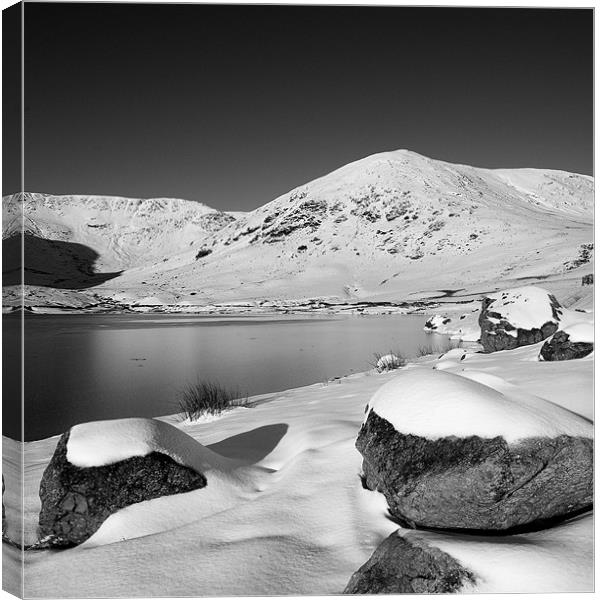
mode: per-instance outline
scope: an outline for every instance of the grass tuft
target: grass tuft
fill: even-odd
[[[203,415],[208,414],[219,414],[224,410],[231,407],[243,405],[247,401],[247,397],[240,393],[239,389],[233,389],[227,388],[216,382],[204,381],[200,381],[190,384],[182,391],[179,403],[180,411],[191,421],[196,420]]]

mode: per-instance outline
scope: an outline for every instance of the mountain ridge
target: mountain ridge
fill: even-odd
[[[312,297],[329,297],[347,301],[370,299],[406,299],[433,284],[446,288],[526,277],[564,274],[593,239],[593,177],[556,170],[530,169],[485,169],[434,160],[405,149],[368,156],[302,185],[249,212],[224,213],[197,202],[178,199],[129,199],[124,197],[24,195],[33,234],[87,245],[98,254],[95,271],[122,270],[117,276],[94,287],[97,294],[127,303],[202,304],[280,299],[286,301]],[[6,215],[15,202],[5,199],[4,235],[8,234]],[[593,250],[587,251],[587,263],[593,259]]]

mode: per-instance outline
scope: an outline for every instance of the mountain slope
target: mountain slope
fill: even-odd
[[[187,249],[194,244],[199,244],[212,232],[235,220],[230,216],[199,203],[170,198],[136,199],[118,197],[73,195],[67,196],[57,196],[33,193],[27,193],[6,197],[3,203],[3,239],[18,233],[22,212],[25,216],[24,223],[24,232],[46,239],[84,244],[98,253],[96,267],[101,270],[118,268],[125,269],[145,264],[154,259],[163,258]]]
[[[3,202],[3,285],[18,285],[21,276],[19,271],[21,247],[19,232],[24,230],[25,284],[46,288],[77,289],[93,287],[134,267],[165,259],[194,247],[200,248],[204,239],[234,219],[230,216],[201,204],[177,199],[160,198],[147,200],[100,196],[58,196],[30,193],[7,196]]]
[[[591,249],[581,247],[592,242],[593,178],[559,171],[529,169],[493,170],[441,162],[404,150],[374,155],[350,164],[298,188],[249,213],[231,216],[218,213],[218,225],[212,231],[201,222],[213,213],[201,213],[207,207],[183,201],[128,201],[133,202],[176,202],[187,219],[174,246],[171,221],[151,220],[146,211],[120,209],[118,245],[110,228],[105,226],[108,207],[93,213],[77,206],[80,199],[63,208],[60,220],[53,211],[57,232],[65,223],[82,238],[84,227],[87,243],[99,253],[98,266],[125,271],[94,288],[98,293],[129,302],[153,298],[152,302],[202,304],[223,301],[278,299],[283,301],[324,296],[341,300],[369,299],[401,300],[424,296],[438,289],[457,289],[524,278],[560,275],[591,259]],[[195,217],[187,215],[185,206],[199,207]],[[28,214],[34,220],[48,205],[44,199],[37,213]],[[167,204],[156,207],[157,213],[172,210]],[[583,252],[587,259],[576,263]]]

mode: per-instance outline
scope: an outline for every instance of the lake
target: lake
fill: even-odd
[[[209,380],[237,389],[249,396],[307,385],[370,369],[376,352],[384,354],[392,349],[410,357],[423,345],[441,346],[447,341],[443,336],[427,334],[423,331],[425,316],[396,315],[374,316],[332,316],[208,317],[184,315],[26,315],[24,358],[25,441],[30,441],[61,433],[79,422],[134,416],[159,416],[179,412],[178,401],[185,386],[199,380]],[[18,346],[20,319],[19,315],[3,315],[4,353],[3,364],[4,434],[15,439],[20,437],[18,406],[20,372]]]

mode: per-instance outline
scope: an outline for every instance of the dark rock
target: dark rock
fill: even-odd
[[[80,468],[70,463],[66,457],[67,444],[69,437],[69,431],[60,438],[53,456],[43,475],[40,486],[41,511],[39,517],[39,532],[42,538],[48,536],[53,546],[69,546],[82,543],[92,535],[111,514],[129,505],[163,496],[192,491],[207,486],[207,481],[204,475],[178,463],[163,453],[153,452],[145,456],[137,456],[121,461],[99,467]]]
[[[368,561],[353,574],[343,594],[373,594],[386,593],[390,594],[409,593],[447,593],[458,592],[467,584],[475,582],[475,576],[448,554],[413,536],[407,539],[395,532],[380,544]]]
[[[509,445],[503,437],[483,438],[476,436],[461,438],[453,436],[432,440],[423,437],[398,433],[391,424],[372,410],[360,431],[356,444],[363,457],[363,471],[367,487],[382,492],[386,497],[391,514],[404,526],[477,530],[507,530],[565,517],[585,509],[592,504],[593,484],[593,440],[586,438],[563,435],[553,438],[531,438]]]
[[[480,342],[485,352],[492,352],[511,349],[540,342],[555,333],[559,327],[557,323],[561,315],[561,306],[552,294],[548,294],[548,301],[552,309],[553,320],[540,324],[539,328],[526,329],[518,328],[503,317],[501,313],[496,311],[494,305],[499,299],[487,297],[482,300],[482,305],[478,320],[481,331]]]
[[[540,351],[540,359],[546,361],[558,361],[582,358],[588,355],[593,351],[594,347],[593,343],[581,342],[574,342],[570,341],[569,334],[564,331],[557,331],[550,339],[545,342]]]

